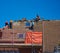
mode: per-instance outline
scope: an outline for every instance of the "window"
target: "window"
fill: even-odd
[[[30,22],[25,22],[25,27],[30,27]]]
[[[18,33],[17,36],[18,34],[18,38],[25,38],[25,34],[23,33]]]

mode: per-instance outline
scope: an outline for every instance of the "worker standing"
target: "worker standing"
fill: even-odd
[[[32,31],[34,28],[34,23],[35,22],[31,21],[30,28]]]
[[[9,28],[12,29],[12,27],[13,21],[11,20],[10,19]]]

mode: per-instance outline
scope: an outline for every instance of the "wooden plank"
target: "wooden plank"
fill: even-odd
[[[7,48],[15,47],[16,48],[29,48],[34,47],[38,47],[38,48],[42,46],[41,44],[25,44],[13,43],[0,43],[0,48],[4,47]]]

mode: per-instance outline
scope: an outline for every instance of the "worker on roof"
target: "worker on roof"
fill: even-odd
[[[5,27],[3,28],[9,28],[9,25],[7,21],[5,23]]]
[[[13,21],[11,19],[9,23],[9,28],[12,29],[12,27]]]
[[[8,24],[7,20],[5,23],[5,26],[9,25]]]
[[[32,20],[30,24],[30,29],[33,30],[34,24],[34,22]]]

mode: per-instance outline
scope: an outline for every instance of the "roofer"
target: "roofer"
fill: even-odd
[[[12,29],[12,27],[13,21],[11,19],[9,23],[9,28]]]

